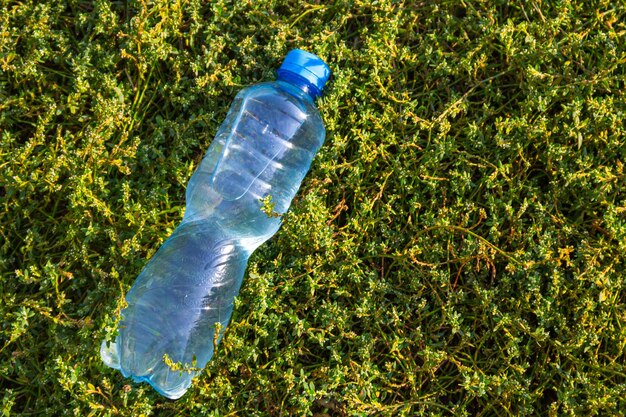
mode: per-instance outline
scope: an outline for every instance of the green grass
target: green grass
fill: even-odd
[[[621,1],[361,1],[339,2],[261,1],[78,1],[0,0],[0,392],[2,416],[76,416],[375,415],[392,416],[621,415],[626,408],[626,95],[626,5]],[[146,385],[135,385],[101,363],[98,343],[113,330],[125,294],[147,260],[178,224],[184,211],[184,187],[212,139],[238,89],[271,78],[286,52],[296,46],[321,55],[333,68],[333,78],[319,106],[329,134],[278,234],[253,255],[231,324],[213,360],[181,401],[166,401]]]

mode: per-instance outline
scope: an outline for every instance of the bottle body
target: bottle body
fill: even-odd
[[[186,193],[186,211],[182,222],[143,269],[126,297],[127,306],[122,312],[116,341],[102,344],[101,354],[105,363],[137,381],[149,382],[161,395],[174,399],[181,397],[191,384],[191,380],[209,361],[231,317],[234,300],[240,289],[249,256],[258,246],[274,235],[280,226],[280,218],[263,212],[261,200],[271,195],[274,212],[284,213],[288,208],[325,137],[324,125],[310,95],[288,82],[276,81],[246,88],[238,94],[200,165],[189,181]],[[222,330],[216,335],[216,322]]]

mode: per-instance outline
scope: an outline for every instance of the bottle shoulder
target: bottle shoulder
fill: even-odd
[[[323,130],[323,123],[318,110],[313,100],[309,95],[298,88],[284,81],[273,81],[271,82],[265,82],[246,87],[237,94],[236,99],[241,100],[243,105],[248,101],[260,102],[266,104],[268,111],[275,110],[284,112],[287,109],[301,114],[297,116],[308,119],[309,121],[318,124]]]

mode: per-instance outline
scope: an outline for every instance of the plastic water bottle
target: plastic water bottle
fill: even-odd
[[[283,213],[287,210],[325,137],[323,122],[314,104],[330,75],[330,68],[317,56],[300,50],[291,50],[277,73],[277,81],[260,84],[243,89],[236,97],[224,121],[200,165],[189,181],[186,192],[186,210],[182,222],[146,265],[126,297],[127,307],[123,308],[115,341],[102,343],[101,356],[106,365],[121,371],[124,376],[149,383],[163,396],[173,399],[180,398],[190,386],[192,380],[208,363],[231,317],[235,297],[239,291],[249,257],[254,250],[276,233],[281,223],[280,217],[268,212],[264,204],[270,196],[274,213]]]

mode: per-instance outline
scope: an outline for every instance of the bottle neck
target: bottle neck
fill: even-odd
[[[312,100],[313,100],[321,95],[321,93],[317,87],[313,85],[307,80],[303,77],[290,71],[283,71],[279,70],[277,74],[277,80],[285,82],[296,87],[300,90],[304,92]]]

